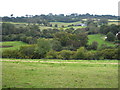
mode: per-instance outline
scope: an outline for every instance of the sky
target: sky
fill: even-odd
[[[67,15],[72,13],[85,14],[87,13],[100,15],[118,15],[118,4],[119,0],[0,0],[0,16],[10,16],[12,14],[15,16],[25,16],[26,14],[31,15],[50,14],[48,13],[59,14],[67,14]]]

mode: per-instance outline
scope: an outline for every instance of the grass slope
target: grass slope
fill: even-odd
[[[19,49],[21,46],[26,45],[27,45],[27,44],[21,41],[6,41],[4,42],[0,42],[0,45],[5,46],[11,46],[13,47],[0,48],[1,51],[1,49],[4,50],[9,50],[7,49],[12,50]]]
[[[98,64],[89,64],[89,61],[85,61],[83,61],[87,63],[88,62],[88,64],[80,63],[56,63],[34,62],[8,62],[4,61],[3,64],[3,72],[2,87],[5,88],[117,88],[118,86],[118,65]],[[104,61],[100,61],[98,62],[102,62]],[[113,62],[115,62],[114,59]]]
[[[89,40],[88,44],[91,44],[93,41],[97,41],[99,46],[99,47],[103,44],[105,44],[109,46],[114,46],[116,45],[110,42],[106,41],[105,40],[105,35],[97,34],[93,35],[88,35]]]

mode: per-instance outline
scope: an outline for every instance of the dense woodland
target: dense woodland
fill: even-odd
[[[50,15],[45,15],[41,14],[43,15],[37,15],[33,16],[27,15],[24,17],[14,17],[12,14],[11,17],[3,17],[2,30],[2,41],[22,41],[29,44],[25,46],[23,46],[18,50],[4,50],[3,53],[3,58],[28,58],[32,59],[36,58],[38,59],[42,58],[55,59],[84,59],[89,60],[98,59],[96,60],[103,59],[120,59],[120,55],[119,57],[120,51],[120,34],[116,34],[120,31],[120,25],[116,25],[114,24],[108,25],[108,19],[112,19],[117,20],[118,16],[106,15],[95,15],[85,14],[81,15],[77,14],[66,15],[62,14],[58,15],[48,14]],[[99,42],[95,41],[90,44],[88,44],[88,35],[92,35],[93,34],[101,34],[106,35],[107,38],[105,40],[109,42],[113,43],[116,45],[114,47],[103,44],[99,49],[98,47],[98,43]],[[67,23],[74,22],[78,22],[76,21],[81,21],[81,23],[86,24],[86,27],[82,28],[78,28],[76,29],[71,26],[76,26],[73,24],[66,27],[70,27],[63,30],[64,26],[61,26],[59,29],[57,24],[53,26],[50,22],[63,22]],[[18,27],[14,24],[7,22],[22,22],[26,23],[26,25]],[[51,28],[41,30],[40,28],[42,26],[44,26],[53,27]],[[82,19],[86,19],[85,21]]]

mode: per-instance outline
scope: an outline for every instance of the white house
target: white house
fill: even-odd
[[[81,24],[77,24],[74,26],[88,26],[86,24],[80,23]]]

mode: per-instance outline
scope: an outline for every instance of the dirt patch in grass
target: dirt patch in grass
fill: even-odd
[[[41,62],[54,63],[77,63],[90,64],[120,64],[120,63],[100,63],[96,62],[98,63],[86,62],[66,62],[54,61],[34,61],[30,60],[32,61],[28,60],[30,61],[24,60],[0,60],[1,61],[5,61],[18,62],[18,61],[21,62]]]
[[[12,47],[14,46],[0,46],[0,48],[7,48]]]

